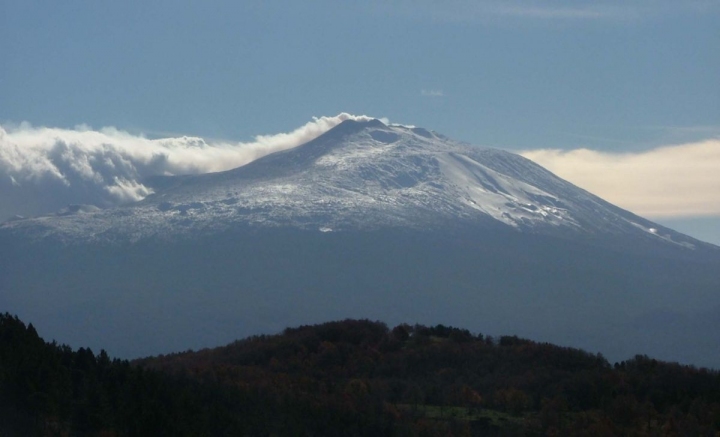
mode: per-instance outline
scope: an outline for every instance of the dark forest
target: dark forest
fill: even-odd
[[[658,361],[643,355],[618,363],[610,363],[599,354],[511,337],[490,337],[447,326],[400,325],[390,329],[383,323],[364,320],[347,320],[288,329],[277,335],[251,337],[220,348],[192,351],[132,361],[112,359],[106,353],[45,342],[30,325],[9,314],[0,316],[0,435],[132,436],[137,435],[209,436],[224,435],[275,436],[291,435],[456,436],[632,435],[645,436],[715,435],[720,428],[720,374],[713,370]]]

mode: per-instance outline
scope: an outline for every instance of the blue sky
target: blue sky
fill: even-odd
[[[585,148],[614,155],[639,154],[664,146],[720,139],[720,1],[452,1],[307,1],[303,2],[183,1],[63,1],[0,0],[0,125],[9,126],[25,121],[37,126],[68,128],[84,123],[95,128],[107,126],[155,137],[187,135],[242,142],[257,135],[291,131],[316,116],[348,113],[387,117],[392,121],[426,127],[475,144],[516,150],[555,149],[566,151]],[[720,213],[711,208],[682,211],[654,214],[677,229],[720,244]],[[711,178],[698,184],[720,192]]]

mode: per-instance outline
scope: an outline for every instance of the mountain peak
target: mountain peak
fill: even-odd
[[[350,125],[354,125],[359,126],[364,128],[377,127],[387,127],[387,125],[380,120],[376,118],[375,118],[365,120],[361,119],[349,119],[342,122],[337,126]]]
[[[349,119],[345,120],[322,135],[323,136],[328,136],[338,138],[359,132],[365,129],[378,128],[382,128],[387,127],[384,123],[377,119],[373,118],[373,119],[364,120],[360,119]]]

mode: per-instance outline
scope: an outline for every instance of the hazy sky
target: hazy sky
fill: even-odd
[[[462,141],[520,151],[564,177],[624,207],[720,245],[720,178],[720,120],[720,1],[666,0],[606,1],[342,1],[266,2],[220,1],[62,1],[0,0],[0,123],[8,132],[25,120],[34,126],[71,129],[82,124],[97,129],[108,126],[153,138],[192,135],[211,141],[248,142],[258,135],[292,131],[317,116],[333,116],[342,112],[368,115],[429,128]]]

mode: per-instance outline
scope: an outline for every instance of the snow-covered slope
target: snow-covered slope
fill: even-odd
[[[614,206],[558,177],[523,157],[506,151],[477,147],[453,141],[439,134],[424,129],[382,124],[378,119],[364,122],[348,120],[312,141],[293,149],[273,154],[234,170],[195,176],[159,178],[151,182],[157,192],[141,202],[124,207],[101,210],[75,207],[55,215],[6,223],[2,227],[12,232],[28,233],[36,237],[53,236],[68,240],[136,240],[153,236],[168,237],[226,230],[240,225],[259,226],[287,226],[322,232],[393,227],[416,229],[435,229],[453,227],[509,227],[525,232],[599,239],[611,237],[633,238],[691,248],[707,245],[691,238],[655,224]]]

